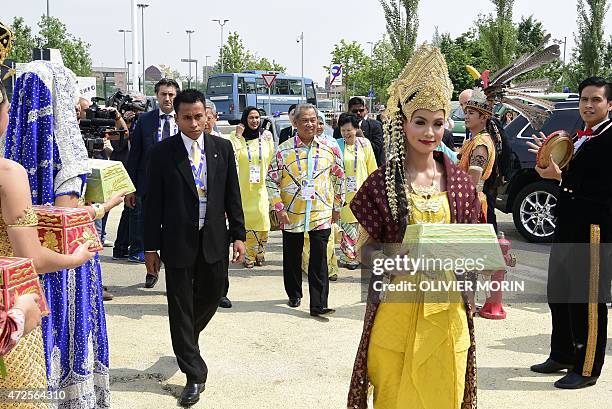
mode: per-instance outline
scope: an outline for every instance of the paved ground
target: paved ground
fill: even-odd
[[[359,273],[341,269],[340,279],[331,285],[330,304],[339,311],[328,320],[315,320],[309,316],[307,299],[298,310],[287,307],[282,281],[279,234],[271,234],[267,266],[250,270],[232,266],[230,293],[235,308],[219,311],[200,338],[200,347],[209,367],[209,380],[201,401],[195,408],[220,409],[288,408],[301,409],[335,409],[344,408],[354,356],[361,331],[364,305],[360,300]],[[170,341],[163,274],[155,289],[149,290],[142,288],[145,266],[111,261],[111,250],[106,248],[103,263],[104,282],[116,296],[106,306],[111,358],[111,383],[113,408],[174,408],[185,380],[176,364]],[[612,342],[608,342],[608,363],[596,386],[582,391],[559,391],[551,385],[560,376],[539,376],[527,370],[531,364],[543,361],[547,355],[550,329],[549,311],[545,304],[507,304],[508,319],[501,321],[477,320],[479,409],[537,408],[546,409],[597,409],[611,407],[612,395]],[[519,264],[510,274],[514,278],[527,280],[535,289],[545,284],[548,246],[524,244],[517,240],[514,244]],[[108,224],[109,238],[113,239],[120,212],[117,208],[111,214]],[[511,239],[519,239],[510,219],[504,215],[501,225]],[[303,288],[307,295],[307,282]]]

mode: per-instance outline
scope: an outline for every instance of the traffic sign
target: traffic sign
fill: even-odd
[[[269,74],[261,74],[262,78],[263,78],[264,82],[268,88],[271,88],[277,76],[277,74],[271,74],[267,73]]]
[[[341,64],[332,64],[330,68],[330,77],[331,75],[330,86],[335,85],[337,86],[342,85],[342,73],[343,69]]]
[[[374,98],[375,95],[373,90],[371,88],[370,91],[369,91],[367,96],[370,98]]]

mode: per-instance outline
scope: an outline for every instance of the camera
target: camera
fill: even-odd
[[[93,157],[104,150],[105,139],[110,140],[122,141],[127,136],[127,129],[116,129],[114,120],[115,112],[100,107],[96,102],[104,100],[103,98],[93,97],[91,106],[85,110],[86,114],[86,118],[80,120],[79,125],[84,143],[86,147],[89,157]]]
[[[132,111],[136,113],[143,112],[147,111],[149,107],[149,101],[135,101],[130,95],[124,94],[118,89],[113,95],[109,97],[106,103],[107,106],[116,108],[122,115],[128,111]]]

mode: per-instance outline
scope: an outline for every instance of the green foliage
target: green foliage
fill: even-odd
[[[546,30],[544,28],[542,23],[531,15],[526,18],[523,16],[517,27],[517,46],[516,50],[518,55],[522,55],[529,52],[533,52],[542,42],[546,34]]]
[[[450,34],[442,34],[440,41],[440,49],[446,60],[449,72],[449,76],[454,86],[453,95],[454,100],[458,99],[458,95],[465,89],[470,89],[474,87],[474,81],[470,75],[466,72],[466,65],[471,65],[481,72],[489,68],[491,64],[486,54],[485,47],[483,43],[478,39],[474,30],[462,34],[455,39],[451,38]]]
[[[345,103],[350,95],[363,95],[368,93],[370,81],[368,76],[370,64],[370,59],[366,55],[360,44],[355,41],[349,42],[342,38],[340,43],[335,44],[331,53],[332,59],[331,63],[342,64],[343,68],[343,84],[345,87]]]
[[[380,0],[385,16],[386,24],[386,28],[395,57],[399,65],[403,67],[408,62],[414,51],[418,32],[419,21],[418,18],[418,10],[419,0],[402,0],[398,1],[392,0]],[[401,7],[397,4],[401,2]]]
[[[69,68],[78,76],[87,76],[91,75],[91,59],[89,53],[89,44],[69,33],[64,23],[54,17],[47,17],[43,15],[38,23],[39,31],[39,35],[33,36],[31,28],[25,24],[23,18],[17,17],[13,20],[12,29],[15,35],[15,41],[13,49],[8,58],[23,63],[32,61],[32,49],[37,47],[48,48],[55,48],[60,50],[65,66]]]
[[[578,0],[577,6],[578,18],[578,31],[575,35],[575,41],[578,47],[574,50],[573,57],[573,64],[578,71],[573,75],[584,78],[597,75],[602,75],[604,71],[608,71],[611,63],[609,59],[605,61],[606,47],[606,42],[604,38],[604,24],[605,16],[609,8],[608,0]]]
[[[13,47],[7,58],[20,63],[25,63],[32,60],[32,49],[36,47],[36,44],[30,27],[26,25],[22,17],[15,17],[11,26],[14,37],[14,42]]]
[[[481,16],[477,22],[479,30],[480,38],[484,45],[487,56],[492,63],[491,70],[495,71],[511,63],[514,57],[517,46],[517,30],[512,20],[513,8],[514,0],[491,0],[495,9],[495,15]]]
[[[265,57],[259,58],[244,46],[244,43],[237,32],[230,32],[228,36],[226,44],[223,45],[223,72],[241,72],[247,70],[256,70],[277,71],[282,72],[287,71],[285,67],[273,61],[271,62]],[[221,54],[219,51],[219,58],[214,71],[221,72]]]
[[[55,48],[60,49],[65,66],[71,69],[77,76],[87,76],[91,75],[91,68],[92,62],[89,53],[89,44],[71,34],[67,30],[66,26],[60,19],[53,17],[42,16],[38,24],[39,29],[39,33],[36,37],[36,43],[40,45],[44,48]]]

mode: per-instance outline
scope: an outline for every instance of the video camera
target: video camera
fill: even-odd
[[[96,103],[104,98],[93,97],[91,106],[85,110],[86,114],[86,118],[79,121],[79,125],[81,132],[89,157],[94,157],[95,154],[103,151],[105,139],[115,141],[123,141],[127,134],[127,129],[116,129],[115,125],[114,114],[112,111],[102,108]]]
[[[111,97],[109,97],[106,104],[107,106],[116,108],[122,115],[128,111],[132,111],[138,114],[138,113],[147,111],[149,107],[149,101],[135,101],[130,95],[124,94],[118,89]]]

